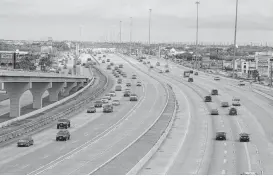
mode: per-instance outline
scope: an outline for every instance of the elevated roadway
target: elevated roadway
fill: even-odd
[[[105,172],[107,173],[111,168],[106,167],[108,161],[112,160],[120,154],[146,130],[150,127],[159,116],[166,105],[167,98],[166,90],[160,83],[126,63],[120,58],[110,54],[111,61],[117,64],[124,63],[124,70],[127,74],[129,78],[123,80],[123,90],[125,87],[125,82],[132,82],[131,91],[136,93],[139,97],[138,102],[130,102],[127,97],[123,97],[122,92],[116,92],[117,96],[112,99],[120,99],[121,105],[114,108],[114,112],[109,114],[102,113],[102,109],[98,109],[96,114],[86,114],[86,110],[71,118],[72,127],[68,130],[71,132],[71,140],[64,142],[55,142],[55,136],[57,132],[56,124],[38,134],[33,135],[34,141],[34,146],[23,148],[17,148],[15,143],[0,149],[0,173],[3,174],[68,174],[87,174]],[[131,74],[137,74],[138,80],[142,81],[143,87],[136,87],[136,81],[131,79]],[[125,174],[130,170],[130,166],[119,169],[119,174]],[[142,151],[138,150],[133,152],[136,154]],[[116,164],[120,165],[119,161],[115,161]],[[130,163],[131,160],[122,162]],[[101,65],[103,69],[107,65]]]

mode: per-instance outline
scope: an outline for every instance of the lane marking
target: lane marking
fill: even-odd
[[[223,162],[225,165],[227,163],[227,159],[224,159]]]
[[[225,175],[226,174],[226,170],[222,170],[222,175]]]
[[[225,149],[224,154],[227,154],[227,150],[226,151]]]
[[[227,146],[227,143],[224,143],[225,146]]]

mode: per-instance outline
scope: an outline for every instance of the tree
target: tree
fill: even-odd
[[[27,70],[36,70],[36,67],[33,61],[34,60],[36,60],[34,59],[36,58],[31,55],[27,56],[22,57],[16,66],[20,69]]]
[[[51,67],[53,63],[52,60],[51,60],[49,55],[45,57],[42,57],[39,62],[39,65],[42,66],[42,67],[44,71],[46,67]]]

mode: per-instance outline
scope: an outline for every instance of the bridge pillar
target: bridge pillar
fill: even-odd
[[[21,111],[20,102],[20,98],[23,93],[29,89],[33,88],[32,87],[32,83],[30,82],[5,82],[4,84],[4,88],[6,91],[9,97],[10,101],[10,117],[16,117],[20,116],[20,109]]]
[[[47,89],[52,88],[52,83],[50,82],[46,83],[48,82],[33,82],[32,84],[32,88],[30,90],[33,96],[33,107],[34,109],[38,109],[42,108],[42,97],[44,93]]]
[[[62,88],[63,89],[65,86],[66,88],[66,82],[53,82],[52,85],[52,87],[48,89],[49,95],[49,100],[50,102],[57,101],[58,101],[58,95]]]
[[[62,96],[68,96],[70,92],[72,89],[73,88],[78,85],[77,84],[76,82],[67,82],[67,86],[64,91],[63,93],[62,91]]]
[[[81,87],[83,87],[83,82],[77,82],[77,86],[72,89],[73,92],[75,92]]]

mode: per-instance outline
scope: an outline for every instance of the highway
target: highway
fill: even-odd
[[[186,142],[179,144],[175,143],[174,135],[179,135],[183,136],[183,131],[175,130],[177,127],[172,130],[170,139],[167,138],[164,144],[161,148],[138,174],[219,174],[240,174],[247,171],[254,171],[258,173],[269,174],[273,173],[271,165],[273,161],[272,154],[272,129],[270,124],[272,123],[272,101],[260,95],[253,92],[247,87],[239,87],[237,81],[231,81],[223,78],[219,81],[214,81],[212,76],[199,72],[199,76],[193,76],[194,82],[189,84],[186,79],[181,76],[185,68],[169,62],[171,72],[160,74],[157,69],[149,72],[159,75],[164,80],[168,82],[172,82],[171,86],[176,85],[182,89],[187,100],[187,105],[180,102],[179,107],[185,109],[184,114],[181,116],[186,119],[187,113],[191,114],[188,130],[184,130],[184,133],[187,133]],[[242,106],[238,108],[238,115],[233,117],[228,115],[228,110],[220,107],[220,101],[226,101],[231,102],[232,97],[240,97]],[[213,103],[208,103],[203,102],[203,97],[210,94],[211,89],[218,89],[220,95],[213,97]],[[215,131],[223,131],[227,132],[228,141],[215,141]],[[245,132],[250,133],[251,141],[248,143],[239,143],[238,141],[240,132]],[[144,64],[133,59],[129,59],[135,64],[144,69],[149,70]],[[212,116],[209,113],[212,108],[218,108],[220,115]],[[160,69],[163,69],[164,61],[160,60],[161,64]],[[177,121],[177,125],[183,125],[182,122]],[[157,60],[151,60],[154,66]],[[166,164],[162,167],[163,160]],[[165,151],[169,151],[164,156]]]
[[[127,97],[123,97],[121,92],[117,92],[115,99],[121,100],[121,105],[114,108],[114,112],[108,114],[102,113],[100,108],[95,114],[87,114],[86,110],[71,118],[72,127],[68,130],[71,132],[71,140],[64,142],[55,142],[55,136],[57,132],[56,124],[53,124],[52,127],[34,135],[34,146],[23,148],[19,148],[13,143],[0,149],[0,174],[40,174],[44,175],[49,174],[88,174],[93,172],[100,166],[127,147],[142,134],[146,130],[151,126],[161,113],[160,109],[164,109],[166,102],[166,91],[163,86],[153,79],[132,67],[128,64],[124,64],[124,70],[129,77],[123,81],[123,89],[126,82],[132,82],[131,90],[139,96],[139,101],[130,103]],[[136,81],[131,80],[131,74],[136,74],[138,78],[142,83],[143,87],[136,87]],[[118,63],[125,63],[120,57],[111,56],[111,61]],[[100,66],[105,69],[105,63]],[[111,74],[110,70],[107,71]]]

